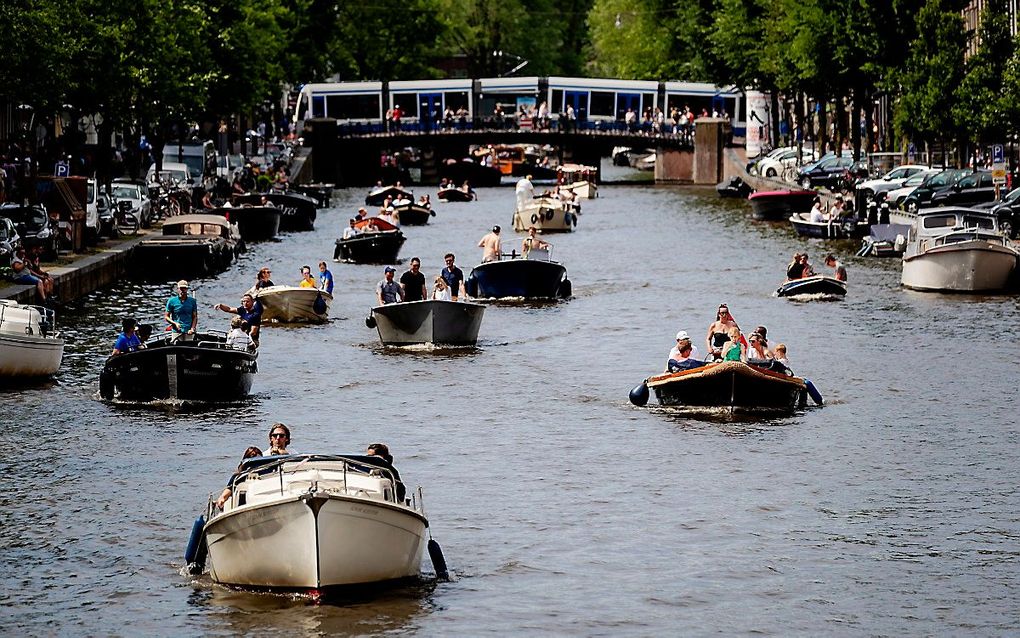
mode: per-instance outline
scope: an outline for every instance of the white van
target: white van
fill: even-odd
[[[169,182],[168,186],[175,186],[186,190],[189,194],[193,193],[193,185],[192,176],[188,166],[184,163],[172,162],[163,162],[161,171],[157,177],[155,163],[150,167],[146,175],[146,184],[151,188],[155,185]]]
[[[99,194],[98,183],[95,178],[87,178],[86,206],[86,219],[85,217],[86,232],[89,241],[93,241],[98,238],[99,230],[99,219],[98,202]]]
[[[201,141],[188,142],[181,144],[168,143],[164,149],[164,159],[174,160],[187,165],[189,169],[193,188],[201,187],[208,190],[215,186],[217,170],[216,153],[212,141]]]

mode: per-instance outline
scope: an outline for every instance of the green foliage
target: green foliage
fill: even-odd
[[[989,0],[985,7],[981,20],[979,49],[967,60],[965,73],[955,92],[956,102],[953,108],[954,117],[975,142],[1004,142],[1010,122],[1008,114],[1012,107],[1012,95],[1005,99],[1003,82],[1007,65],[1014,54],[1015,47],[1009,33],[1009,24],[1003,0]]]
[[[0,37],[3,41],[0,68],[0,99],[17,104],[28,104],[36,109],[55,108],[63,102],[62,88],[66,84],[70,70],[65,62],[75,53],[78,43],[69,37],[65,28],[63,3],[58,0],[6,0],[0,3]]]

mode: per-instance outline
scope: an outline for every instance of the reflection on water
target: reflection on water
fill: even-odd
[[[1020,615],[1016,472],[1020,459],[1014,402],[1020,311],[1015,297],[933,295],[902,290],[897,261],[856,258],[857,243],[800,239],[784,225],[754,223],[746,202],[719,200],[712,189],[608,186],[585,206],[576,232],[556,238],[556,257],[567,266],[576,296],[555,304],[488,304],[476,349],[423,351],[383,348],[364,325],[383,267],[330,263],[336,286],[331,322],[319,326],[266,326],[251,400],[227,406],[125,406],[96,400],[97,377],[125,315],[163,327],[162,313],[171,285],[127,282],[92,295],[57,315],[67,341],[64,366],[52,383],[0,393],[0,443],[6,451],[0,505],[0,537],[11,576],[1,593],[6,631],[13,634],[105,635],[117,631],[143,635],[503,634],[660,635],[695,626],[726,634],[1011,634]],[[288,423],[296,451],[354,453],[375,441],[387,443],[406,482],[423,486],[431,531],[461,579],[339,602],[239,592],[177,575],[192,522],[227,480],[247,445],[265,446],[270,423]],[[782,416],[630,406],[628,389],[662,368],[677,330],[688,330],[700,348],[718,302],[726,302],[745,330],[766,324],[773,344],[786,343],[793,369],[814,381],[827,403]],[[212,309],[218,302],[235,303],[262,265],[272,268],[276,284],[297,283],[299,266],[331,258],[334,240],[365,192],[339,190],[312,232],[286,234],[281,241],[254,244],[227,273],[191,283],[199,301],[201,327],[225,330],[230,316]],[[437,275],[449,251],[467,273],[479,257],[477,242],[495,223],[509,228],[513,189],[482,189],[480,202],[442,207],[430,225],[407,229],[403,257],[421,256],[426,277]],[[843,302],[790,301],[774,297],[792,253],[838,255],[850,272],[851,290]]]

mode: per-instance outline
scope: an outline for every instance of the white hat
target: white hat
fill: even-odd
[[[691,339],[686,331],[680,330],[676,335],[676,340],[678,341],[682,339]]]
[[[184,280],[180,280],[179,282],[178,280],[177,287],[180,288],[187,288],[190,286],[189,285],[188,281]]]

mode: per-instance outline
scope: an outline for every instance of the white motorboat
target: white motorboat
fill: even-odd
[[[570,190],[576,198],[596,199],[598,189],[597,182],[598,168],[579,164],[563,164],[557,170],[557,182],[561,190]]]
[[[0,300],[0,379],[15,380],[54,375],[61,365],[64,341],[59,332],[55,330],[55,314],[53,310],[43,307],[31,305],[24,305],[12,300]]]
[[[334,296],[327,291],[314,288],[290,286],[272,286],[258,290],[253,294],[263,307],[262,320],[266,322],[295,323],[322,323],[328,321],[328,314]]]
[[[196,523],[186,557],[189,563],[202,564],[207,556],[212,579],[221,584],[279,589],[314,589],[381,582],[418,577],[428,538],[428,522],[423,509],[420,488],[407,499],[397,471],[379,456],[302,454],[248,459],[231,480],[232,495],[220,511],[210,498],[207,521],[201,527]]]
[[[965,208],[934,208],[921,210],[910,230],[904,255],[901,282],[906,287],[919,290],[965,292],[998,291],[1007,287],[1018,260],[1018,252],[1004,235],[999,231],[996,216],[987,212]]]
[[[539,196],[516,205],[512,221],[513,227],[516,232],[524,232],[533,226],[540,232],[571,232],[576,227],[580,210],[580,204],[575,201],[566,201],[550,196]]]

